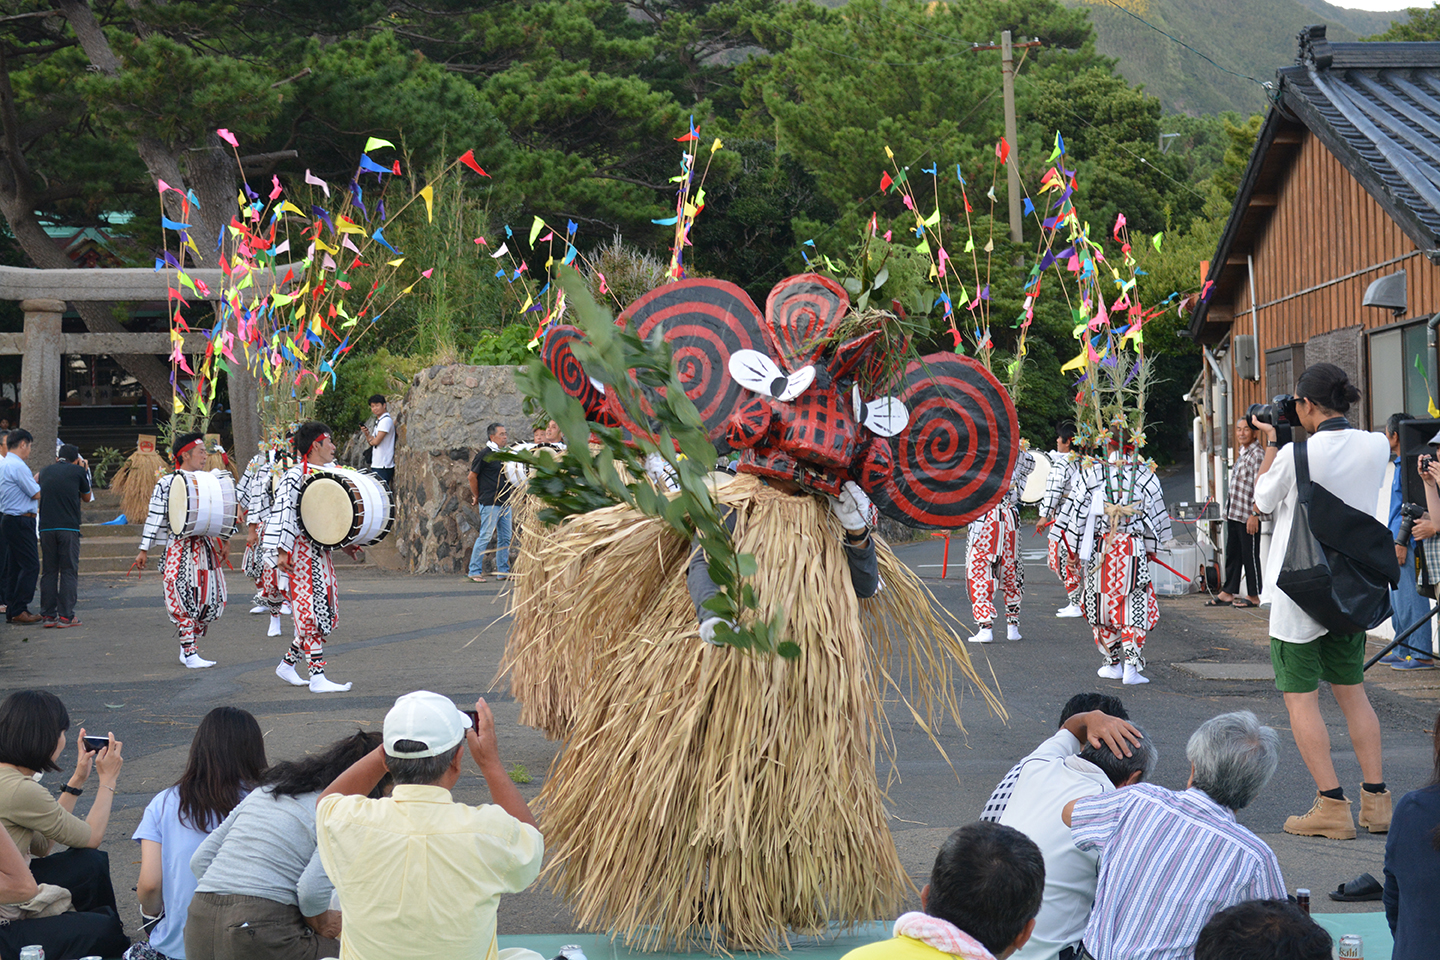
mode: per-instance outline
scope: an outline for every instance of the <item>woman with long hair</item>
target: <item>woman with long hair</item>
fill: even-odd
[[[149,804],[133,837],[141,846],[141,866],[137,892],[149,939],[135,944],[126,954],[126,960],[185,960],[184,931],[188,910],[197,882],[189,861],[202,842],[264,777],[267,766],[263,735],[255,718],[247,710],[226,706],[212,709],[197,726],[183,774],[175,785],[156,795]]]
[[[1433,957],[1440,938],[1440,913],[1434,909],[1433,891],[1440,887],[1440,714],[1436,716],[1434,736],[1434,767],[1431,780],[1425,787],[1405,794],[1395,807],[1386,844],[1383,899],[1387,920],[1394,938],[1392,957],[1396,960],[1419,960]]]
[[[184,935],[186,960],[310,960],[338,956],[339,916],[329,908],[332,889],[316,854],[315,813],[318,796],[334,779],[381,744],[381,734],[360,732],[328,746],[322,753],[276,764],[266,773],[263,785],[246,796],[199,846],[189,864],[198,881],[189,909]],[[373,795],[388,785],[388,775]]]
[[[0,907],[0,955],[16,955],[25,945],[40,944],[52,956],[117,955],[129,945],[119,918],[109,870],[108,854],[95,848],[104,840],[122,761],[122,744],[111,735],[99,751],[87,751],[83,727],[78,733],[76,765],[58,800],[36,778],[37,774],[61,770],[58,762],[67,745],[70,717],[62,701],[49,691],[27,690],[10,694],[0,705],[0,820],[48,899],[62,888],[68,892],[72,910],[54,916],[35,900]],[[82,820],[72,812],[94,769],[99,781],[87,820]],[[57,842],[69,848],[59,853],[51,853]]]

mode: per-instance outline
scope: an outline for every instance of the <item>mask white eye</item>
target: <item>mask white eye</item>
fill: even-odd
[[[872,432],[882,437],[892,437],[903,431],[908,423],[908,410],[897,397],[881,397],[866,403],[861,398],[858,383],[852,387],[852,404],[854,408],[856,420]]]
[[[808,365],[786,376],[770,357],[758,351],[741,349],[731,354],[728,366],[730,374],[741,385],[756,393],[782,401],[791,401],[803,393],[814,381],[815,373],[814,365]]]
[[[589,377],[590,382],[602,395],[606,393],[606,385],[593,377]]]

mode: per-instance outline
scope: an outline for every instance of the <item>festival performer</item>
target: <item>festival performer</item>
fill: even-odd
[[[189,669],[211,668],[216,662],[200,657],[196,641],[207,632],[208,625],[223,614],[227,597],[225,580],[221,565],[226,556],[222,540],[202,536],[170,537],[168,508],[170,488],[178,474],[171,473],[159,477],[152,492],[139,550],[132,569],[144,570],[148,561],[148,552],[154,544],[168,541],[161,566],[167,612],[177,627],[181,647],[179,660]],[[208,456],[201,433],[191,432],[176,437],[172,444],[172,457],[177,471],[196,472],[202,470]]]
[[[326,677],[325,640],[338,621],[337,580],[329,548],[320,545],[305,534],[299,523],[299,496],[311,466],[328,466],[334,464],[335,446],[330,426],[317,421],[307,421],[294,430],[293,445],[298,462],[282,475],[267,522],[262,547],[266,563],[274,566],[280,574],[288,576],[295,638],[276,669],[276,675],[294,686],[307,686],[315,693],[343,692],[351,689],[351,682],[337,683]],[[300,677],[296,668],[302,657],[307,661],[308,681]]]
[[[1076,470],[1072,442],[1076,431],[1072,423],[1066,422],[1057,427],[1056,449],[1047,455],[1052,466],[1046,480],[1046,489],[1039,507],[1040,516],[1035,529],[1037,535],[1047,530],[1047,558],[1049,567],[1061,581],[1067,594],[1068,604],[1056,611],[1056,618],[1075,618],[1084,616],[1079,604],[1079,589],[1081,582],[1081,573],[1076,552],[1077,546],[1056,522],[1067,498]]]
[[[1080,605],[1092,628],[1103,662],[1097,673],[1101,678],[1122,679],[1124,684],[1145,684],[1150,680],[1142,675],[1146,662],[1142,654],[1146,636],[1160,616],[1148,563],[1160,546],[1173,538],[1171,526],[1160,484],[1152,466],[1137,456],[1133,440],[1124,436],[1124,420],[1111,424],[1110,455],[1105,459],[1086,459],[1076,473],[1060,524],[1071,542],[1078,544],[1078,558],[1083,570]]]
[[[247,530],[247,539],[242,561],[242,569],[256,584],[257,609],[269,614],[268,637],[280,636],[282,632],[282,615],[288,612],[285,596],[288,591],[288,576],[283,576],[274,566],[266,564],[262,544],[266,522],[272,511],[274,496],[272,485],[273,472],[277,469],[274,449],[261,449],[249,462],[237,486],[237,498],[244,511]]]
[[[764,318],[741,289],[723,281],[684,279],[643,295],[622,316],[642,339],[662,330],[712,443],[739,451],[738,476],[700,475],[738,555],[754,557],[753,572],[741,580],[661,518],[623,503],[572,515],[521,554],[509,645],[513,688],[551,699],[550,734],[568,739],[542,794],[549,877],[585,927],[612,931],[647,949],[710,937],[728,949],[777,950],[789,931],[822,932],[830,923],[893,913],[906,887],[874,765],[884,739],[884,685],[893,684],[932,725],[954,705],[954,681],[962,674],[990,700],[956,634],[923,585],[872,532],[874,508],[902,523],[957,527],[995,506],[1008,489],[1019,449],[1012,404],[1003,387],[976,360],[938,353],[906,364],[879,328],[887,315],[852,316],[844,288],[813,273],[784,280],[771,293]],[[592,422],[613,424],[658,446],[609,390],[601,392],[568,350],[579,329],[558,325],[545,338],[544,360]],[[716,580],[729,581],[725,596],[752,595],[754,607],[739,614],[742,630],[781,623],[772,639],[794,645],[793,659],[732,644],[734,626],[705,605],[720,594]],[[696,497],[693,474],[651,470],[655,487],[639,500]],[[545,691],[536,674],[563,663],[567,689]],[[521,679],[518,651],[549,658]],[[574,431],[569,457],[585,456],[582,433]],[[532,579],[540,602],[526,601]]]
[[[981,517],[969,524],[967,534],[967,579],[973,614],[980,630],[969,638],[970,642],[988,643],[994,640],[992,626],[996,616],[995,597],[998,585],[1004,592],[1007,640],[1017,641],[1022,639],[1019,627],[1020,606],[1023,595],[1024,575],[1018,544],[1019,509],[1018,502],[1026,480],[1034,468],[1033,454],[1022,441],[1011,482],[1002,500]]]

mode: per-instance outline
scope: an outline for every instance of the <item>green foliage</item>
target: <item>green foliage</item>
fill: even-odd
[[[1418,41],[1423,42],[1440,40],[1440,3],[1429,8],[1413,7],[1404,9],[1407,19],[1403,21],[1394,20],[1385,31],[1364,39],[1376,41]]]
[[[566,394],[553,373],[538,358],[530,360],[515,378],[525,396],[539,403],[561,428],[567,445],[557,461],[550,450],[501,452],[501,458],[527,463],[535,470],[528,490],[548,504],[536,514],[541,523],[554,524],[571,515],[620,502],[665,522],[680,536],[697,540],[707,555],[711,578],[721,591],[704,604],[711,613],[739,626],[717,628],[715,641],[738,648],[793,657],[800,653],[795,644],[784,642],[783,610],[770,623],[752,619],[757,605],[752,585],[745,580],[755,574],[755,557],[738,553],[712,494],[707,477],[717,457],[699,414],[685,393],[661,330],[657,328],[649,341],[641,340],[631,324],[622,329],[589,295],[584,279],[575,270],[562,267],[558,274],[586,340],[571,343],[587,374],[604,383],[634,422],[648,424],[653,434],[630,437],[622,430],[588,423],[579,402]],[[667,496],[647,478],[646,458],[658,454],[680,488]],[[623,483],[615,465],[623,464],[632,481]],[[593,457],[588,450],[593,438],[600,448]]]
[[[107,446],[96,448],[92,454],[90,464],[91,475],[93,486],[100,488],[107,487],[114,472],[125,460],[125,456],[120,450]]]
[[[532,782],[532,778],[527,769],[523,764],[516,762],[507,773],[509,777],[515,784],[526,784]]]
[[[519,365],[534,357],[534,353],[529,347],[533,332],[525,323],[515,322],[502,327],[498,332],[486,332],[481,334],[469,356],[468,363],[476,365]]]

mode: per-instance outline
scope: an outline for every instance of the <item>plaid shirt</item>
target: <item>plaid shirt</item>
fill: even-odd
[[[1259,468],[1264,458],[1264,448],[1257,441],[1240,449],[1230,476],[1225,516],[1226,519],[1244,522],[1251,516],[1254,508],[1254,487]]]

